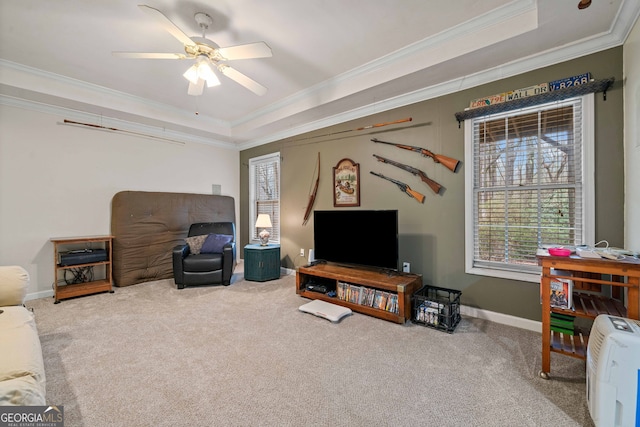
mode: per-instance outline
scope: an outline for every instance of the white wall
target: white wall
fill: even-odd
[[[0,104],[0,265],[21,265],[30,273],[31,281],[28,298],[51,296],[54,277],[53,246],[49,239],[53,237],[110,234],[111,200],[117,192],[125,190],[156,191],[212,194],[212,184],[221,184],[222,194],[234,197],[236,201],[236,217],[239,218],[239,152],[234,148],[227,149],[195,143],[176,144],[118,132],[109,132],[59,124],[66,118],[62,110],[46,112]]]
[[[640,251],[640,169],[637,165],[640,165],[640,19],[635,24],[624,46],[623,57],[624,63],[623,68],[624,80],[625,142],[625,247],[635,251]]]

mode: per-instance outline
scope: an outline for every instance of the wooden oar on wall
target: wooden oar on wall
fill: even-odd
[[[354,132],[371,129],[397,124],[404,123],[412,121],[411,117],[406,118],[393,121],[374,124],[357,128],[334,132],[302,138],[296,139],[292,141],[294,142],[325,137],[332,136],[345,133]]]

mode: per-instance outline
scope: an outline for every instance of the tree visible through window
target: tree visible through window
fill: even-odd
[[[550,244],[571,246],[585,243],[586,219],[585,171],[583,167],[590,145],[586,144],[583,111],[583,102],[588,96],[497,115],[476,118],[466,122],[467,148],[472,154],[472,163],[468,162],[467,173],[472,173],[471,182],[472,191],[467,193],[467,202],[472,208],[466,223],[472,226],[467,232],[467,268],[537,273],[536,249],[541,245]]]
[[[250,182],[250,230],[252,240],[259,240],[258,233],[262,230],[258,230],[254,227],[258,214],[269,214],[272,224],[270,231],[270,242],[280,242],[280,236],[280,157],[278,153],[267,155],[249,160],[250,170],[249,176]]]

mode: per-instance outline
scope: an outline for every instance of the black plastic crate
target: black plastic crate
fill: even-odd
[[[461,319],[460,312],[460,301],[461,291],[425,285],[413,294],[412,299],[412,322],[433,328],[443,330],[449,333],[453,332]]]

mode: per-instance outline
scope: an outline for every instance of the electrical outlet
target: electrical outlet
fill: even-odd
[[[305,252],[304,248],[301,248],[300,251],[300,256],[303,257],[305,256]]]
[[[408,262],[403,262],[403,270],[401,271],[408,273],[410,272],[410,263]]]

